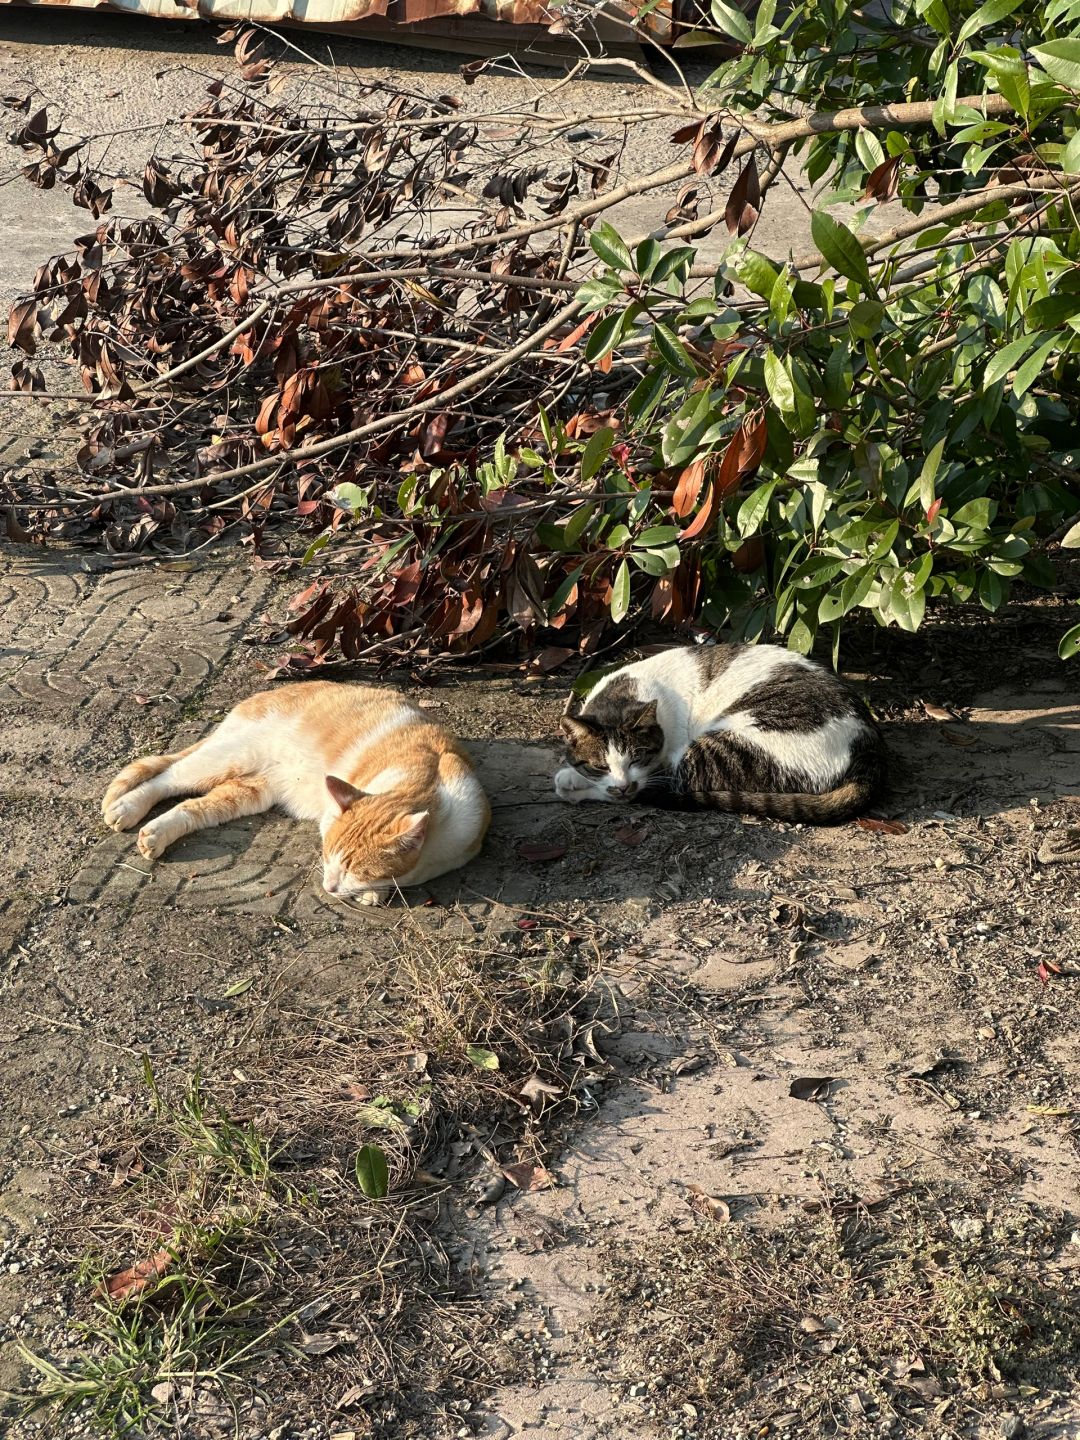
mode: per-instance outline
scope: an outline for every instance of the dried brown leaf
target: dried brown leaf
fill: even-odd
[[[827,1098],[830,1088],[835,1081],[835,1077],[800,1077],[793,1080],[789,1087],[789,1095],[793,1098],[806,1101],[817,1101]]]
[[[861,816],[855,822],[858,828],[873,833],[891,835],[902,835],[908,833],[909,827],[901,821],[867,816]]]
[[[96,1294],[114,1301],[120,1301],[142,1292],[154,1280],[166,1273],[175,1262],[169,1251],[162,1249],[150,1257],[110,1276],[97,1290]]]
[[[535,1165],[530,1162],[520,1162],[503,1168],[502,1173],[518,1190],[528,1193],[553,1188],[557,1183],[554,1175],[541,1165]]]
[[[725,212],[725,222],[730,233],[741,236],[754,227],[760,213],[761,199],[760,183],[755,158],[751,153],[746,164],[731,190]]]

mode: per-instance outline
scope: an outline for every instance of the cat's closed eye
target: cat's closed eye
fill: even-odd
[[[606,768],[579,763],[576,767],[579,771],[585,775],[593,778],[597,778],[607,773]]]

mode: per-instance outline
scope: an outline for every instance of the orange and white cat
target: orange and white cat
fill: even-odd
[[[141,826],[137,843],[141,855],[152,860],[186,834],[279,806],[294,817],[319,821],[323,842],[323,887],[328,893],[368,905],[380,903],[393,888],[422,884],[475,858],[490,823],[490,807],[467,754],[452,735],[391,689],[312,681],[283,686],[253,696],[238,704],[207,738],[176,754],[143,758],[127,766],[109,786],[101,806],[106,824],[121,832],[138,824],[159,801],[181,795],[193,796]]]

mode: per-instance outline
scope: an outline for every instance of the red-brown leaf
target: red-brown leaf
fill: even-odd
[[[693,539],[711,528],[715,521],[719,506],[719,496],[716,484],[710,480],[707,495],[697,514],[688,526],[681,531],[679,537],[680,541]]]
[[[898,192],[898,178],[901,156],[894,156],[883,161],[870,172],[862,199],[882,203],[892,200]]]
[[[746,165],[732,188],[725,211],[725,222],[730,233],[740,235],[747,233],[755,224],[760,212],[761,200],[760,184],[754,155],[751,154]]]
[[[523,1192],[534,1192],[554,1187],[556,1183],[554,1176],[542,1166],[534,1165],[529,1162],[521,1162],[504,1168],[502,1174]]]
[[[684,143],[699,136],[704,129],[706,121],[694,121],[677,129],[670,137],[672,143]]]
[[[933,500],[926,510],[926,516],[928,524],[933,524],[941,508],[942,500],[939,496]]]
[[[672,506],[675,515],[682,518],[692,512],[700,494],[705,477],[706,461],[703,456],[692,461],[682,472],[673,495]]]
[[[149,1258],[111,1276],[95,1291],[98,1295],[114,1301],[120,1301],[142,1292],[150,1282],[164,1274],[173,1263],[173,1258],[168,1250],[160,1250]]]
[[[882,819],[874,817],[865,816],[857,819],[855,823],[859,828],[874,833],[892,835],[902,835],[908,833],[909,827],[905,824],[897,820]]]
[[[564,844],[557,844],[547,845],[524,842],[517,845],[517,854],[523,860],[530,863],[541,863],[554,861],[562,858],[566,855],[568,847]]]
[[[746,418],[732,437],[721,461],[718,478],[718,490],[721,498],[735,491],[742,481],[756,471],[764,456],[767,440],[767,425],[763,413],[754,419]]]
[[[18,348],[32,356],[36,350],[34,335],[38,307],[36,299],[30,298],[21,301],[12,306],[9,315],[8,342],[10,346]]]

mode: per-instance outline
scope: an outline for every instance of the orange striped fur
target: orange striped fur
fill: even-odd
[[[152,860],[185,834],[278,805],[297,818],[318,820],[323,838],[324,889],[333,894],[371,905],[397,887],[419,884],[466,863],[477,854],[490,820],[490,808],[465,750],[446,729],[428,720],[418,708],[388,688],[315,682],[278,687],[243,700],[205,740],[176,754],[144,758],[127,766],[108,788],[102,806],[108,825],[120,831],[138,824],[162,798],[193,795],[142,826],[137,843],[143,856]]]

